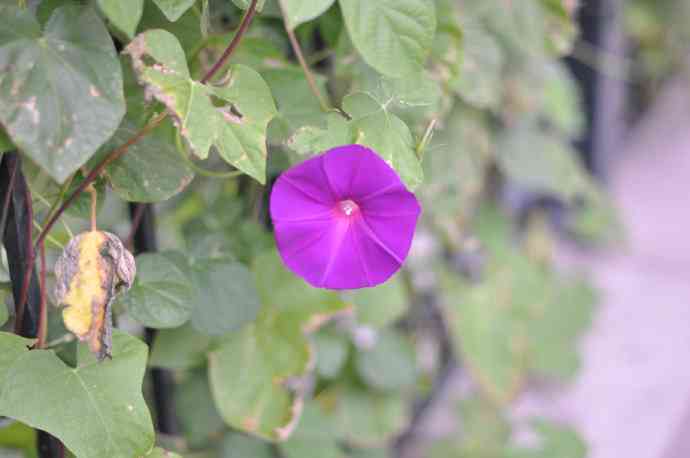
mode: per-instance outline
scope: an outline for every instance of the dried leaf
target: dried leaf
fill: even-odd
[[[58,260],[55,267],[56,281],[55,295],[58,305],[64,305],[63,320],[66,327],[82,341],[87,341],[92,352],[97,355],[99,361],[111,356],[111,303],[117,293],[130,288],[136,273],[134,258],[125,248],[119,238],[111,233],[99,231],[90,231],[78,235],[71,240]]]

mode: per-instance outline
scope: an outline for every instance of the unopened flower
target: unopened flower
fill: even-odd
[[[332,289],[352,289],[374,286],[384,282],[399,270],[408,254],[421,208],[415,196],[407,190],[394,170],[373,151],[359,145],[347,145],[332,149],[293,167],[282,174],[275,183],[271,196],[270,208],[278,250],[287,267],[313,286]]]

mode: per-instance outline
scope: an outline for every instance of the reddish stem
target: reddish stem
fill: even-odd
[[[45,348],[47,329],[47,302],[46,279],[46,268],[45,247],[45,243],[43,242],[39,245],[40,261],[40,271],[39,275],[40,299],[39,320],[38,327],[38,338],[36,348]]]
[[[202,79],[201,83],[205,84],[210,80],[225,63],[234,52],[252,21],[256,11],[258,0],[252,0],[252,1],[244,16],[236,33],[231,42],[222,55]]]

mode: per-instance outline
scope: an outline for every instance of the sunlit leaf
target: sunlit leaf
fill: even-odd
[[[343,102],[343,109],[352,117],[351,128],[358,143],[369,147],[375,151],[393,168],[397,171],[403,181],[409,189],[414,190],[423,180],[423,171],[415,150],[416,145],[409,129],[405,123],[396,116],[386,110],[386,106],[379,103],[370,96],[364,93],[356,93],[346,97]]]
[[[177,21],[185,12],[193,6],[196,0],[153,0],[154,2],[160,9],[163,12],[167,19],[173,22]]]
[[[98,5],[108,19],[114,24],[116,28],[125,33],[127,37],[131,39],[135,35],[137,26],[142,15],[144,4],[144,0],[98,0]]]
[[[399,77],[419,72],[423,68],[424,60],[432,45],[436,22],[434,2],[430,0],[379,0],[375,1],[365,0],[340,0],[340,5],[351,40],[368,64],[386,76]]]
[[[322,14],[333,4],[335,0],[275,0],[283,3],[287,14],[286,19],[288,26],[293,29],[303,23],[314,19]]]

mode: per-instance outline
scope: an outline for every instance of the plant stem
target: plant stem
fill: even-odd
[[[231,42],[219,59],[206,74],[200,82],[204,84],[210,80],[225,63],[233,53],[248,29],[248,28],[252,21],[256,11],[258,0],[252,0],[252,1],[244,16],[236,33]]]
[[[91,199],[90,219],[91,231],[97,231],[97,202],[98,200],[97,191],[93,185],[93,182],[85,189],[90,193]]]
[[[425,151],[428,145],[431,140],[437,121],[437,119],[432,119],[430,123],[429,123],[421,140],[417,146],[416,151],[416,155],[419,160],[422,161],[424,156]]]
[[[314,77],[305,59],[300,45],[294,33],[293,29],[289,24],[287,10],[284,4],[284,0],[277,0],[283,17],[284,26],[293,50],[301,66],[306,78],[311,91],[317,99],[323,111],[325,112],[332,111],[328,103],[321,93]]]
[[[47,332],[47,309],[46,276],[45,242],[39,245],[40,261],[39,281],[40,295],[40,301],[39,316],[38,331],[36,347],[40,349],[45,348]]]

